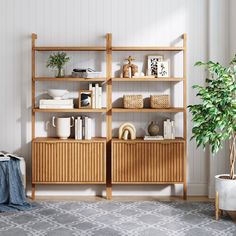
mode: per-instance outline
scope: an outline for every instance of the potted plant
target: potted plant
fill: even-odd
[[[59,52],[57,53],[53,53],[53,54],[49,56],[47,63],[47,67],[49,67],[53,69],[55,68],[57,69],[56,76],[57,77],[64,77],[65,75],[64,70],[63,66],[64,68],[65,63],[69,61],[70,59],[65,52]]]
[[[206,86],[195,85],[192,87],[198,91],[197,96],[203,101],[199,104],[188,106],[192,115],[192,120],[194,124],[192,131],[193,135],[191,139],[195,139],[197,143],[197,147],[201,146],[206,147],[206,145],[210,145],[210,149],[213,154],[216,154],[220,148],[222,148],[224,141],[229,141],[230,147],[229,157],[230,169],[230,174],[223,174],[215,176],[216,200],[216,216],[217,220],[221,210],[236,210],[236,180],[235,169],[236,151],[235,147],[236,135],[236,83],[235,79],[236,71],[236,54],[235,56],[227,68],[217,63],[210,61],[206,63],[198,62],[194,65],[205,67],[208,71],[210,76],[205,80]]]

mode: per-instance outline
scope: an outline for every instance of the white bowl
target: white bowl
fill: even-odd
[[[57,100],[63,99],[61,98],[66,94],[70,92],[68,90],[54,89],[50,89],[47,91],[49,95],[50,96],[54,99]]]

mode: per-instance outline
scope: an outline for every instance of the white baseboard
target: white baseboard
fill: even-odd
[[[112,187],[113,193],[112,191],[113,196],[181,196],[183,193],[183,186],[178,184],[174,185],[113,185]],[[61,186],[55,185],[36,185],[36,196],[98,196],[96,195],[102,196],[106,196],[106,191],[105,186],[83,185],[59,185]],[[188,196],[204,196],[208,195],[208,184],[188,184]],[[27,196],[31,196],[31,190],[27,190]]]

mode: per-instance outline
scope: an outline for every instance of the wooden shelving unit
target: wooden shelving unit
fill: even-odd
[[[112,199],[112,184],[183,184],[183,193],[185,200],[187,195],[186,175],[187,115],[187,101],[186,86],[187,82],[186,73],[186,34],[182,35],[183,43],[183,47],[151,47],[141,46],[137,47],[131,46],[112,46],[112,36],[110,33],[106,35],[106,47],[95,46],[91,47],[87,46],[75,47],[36,46],[37,35],[32,33],[32,198],[35,199],[35,184],[106,184],[106,191],[107,199]],[[102,82],[106,90],[106,107],[101,109],[40,109],[35,106],[35,83],[44,81],[93,82]],[[112,113],[133,113],[183,113],[183,136],[174,140],[146,141],[142,139],[130,140],[121,140],[112,137]],[[112,78],[112,53],[121,51],[160,51],[178,53],[182,53],[183,57],[183,77],[156,78]],[[116,83],[125,82],[181,82],[183,85],[183,107],[173,107],[166,109],[153,109],[149,108],[137,109],[127,109],[116,107],[112,107],[112,82]],[[106,77],[102,78],[79,78],[67,77],[63,78],[41,77],[36,77],[36,51],[42,52],[47,51],[86,51],[105,52],[106,60]],[[64,140],[60,140],[56,138],[40,138],[35,136],[35,116],[36,112],[51,113],[105,113],[106,117],[106,137],[102,138],[98,137],[91,140],[76,140],[72,139]]]

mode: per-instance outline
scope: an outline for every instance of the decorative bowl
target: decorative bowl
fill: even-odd
[[[68,90],[56,89],[50,89],[47,91],[49,95],[50,96],[54,99],[57,100],[63,99],[61,98],[66,94],[70,92]]]

